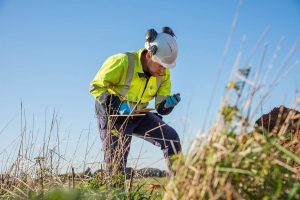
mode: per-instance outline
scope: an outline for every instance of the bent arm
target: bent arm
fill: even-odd
[[[162,115],[166,115],[170,113],[173,109],[173,107],[167,108],[165,108],[166,99],[171,93],[171,87],[170,74],[169,70],[166,70],[166,77],[165,75],[160,86],[157,93],[155,100],[155,107],[158,113]]]
[[[124,54],[118,54],[108,58],[101,67],[92,81],[91,81],[89,90],[92,95],[96,98],[97,98],[101,95],[108,95],[108,89],[111,89],[119,84],[125,69],[125,66],[127,61]]]

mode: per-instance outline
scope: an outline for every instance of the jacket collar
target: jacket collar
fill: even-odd
[[[141,58],[142,54],[146,49],[144,48],[142,48],[137,51],[138,61],[139,61],[138,64],[137,72],[139,77],[142,78],[146,78],[148,79],[152,76],[150,75],[149,75],[143,71],[142,63],[141,62]]]

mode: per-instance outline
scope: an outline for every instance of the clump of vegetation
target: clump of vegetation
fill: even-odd
[[[278,140],[269,138],[268,136],[257,132],[241,135],[237,137],[223,133],[214,137],[210,138],[208,142],[191,155],[177,164],[178,173],[169,184],[166,195],[166,199],[300,199],[300,177],[299,171],[293,168],[290,162],[295,161],[300,163],[300,158],[277,143]]]
[[[261,131],[261,130],[267,133],[271,137],[276,139],[279,145],[283,146],[285,148],[289,151],[299,156],[300,154],[300,112],[294,109],[291,109],[284,106],[280,106],[275,108],[268,113],[262,116],[255,122],[256,130]],[[296,161],[292,161],[292,165],[298,170],[300,170],[300,164]]]
[[[106,180],[102,177],[96,176],[89,179],[89,181],[82,179],[76,181],[77,185],[73,188],[69,188],[68,184],[63,183],[55,185],[46,185],[42,188],[40,187],[33,187],[26,181],[21,182],[19,181],[13,185],[2,185],[0,197],[3,199],[22,199],[37,200],[41,199],[50,200],[63,200],[68,199],[68,200],[91,199],[162,199],[163,192],[163,188],[148,187],[153,183],[162,184],[163,180],[151,179],[135,179],[132,186],[129,191],[129,179],[125,183],[125,187],[111,187],[106,184],[111,180]],[[49,181],[46,177],[43,181]]]
[[[294,147],[299,145],[299,126],[295,126],[295,116],[298,112],[292,109],[286,109],[285,111],[291,111],[292,115],[285,113],[277,113],[276,122],[276,126],[266,122],[272,121],[266,119],[267,114],[257,120],[255,128],[248,132],[249,126],[247,122],[247,117],[243,116],[237,105],[224,105],[221,109],[220,118],[216,124],[210,131],[207,136],[205,141],[200,141],[196,142],[186,157],[179,160],[175,167],[177,171],[176,176],[172,178],[167,187],[165,199],[274,199],[300,199],[300,173],[299,168],[300,160],[299,149]],[[264,127],[260,122],[265,120]],[[277,129],[277,135],[273,132]]]

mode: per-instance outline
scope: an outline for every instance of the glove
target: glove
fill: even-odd
[[[119,114],[122,115],[127,115],[132,113],[133,111],[129,106],[127,102],[125,101],[121,103],[119,110]]]
[[[164,108],[166,108],[175,107],[180,101],[181,100],[180,95],[178,92],[177,94],[175,94],[171,96],[167,96],[165,106],[164,104]]]

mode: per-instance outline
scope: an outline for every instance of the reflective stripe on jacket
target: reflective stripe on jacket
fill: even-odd
[[[129,53],[123,53],[114,55],[108,58],[104,63],[98,72],[93,80],[90,85],[90,93],[96,98],[108,92],[108,93],[116,95],[122,100],[126,100],[131,103],[135,104],[139,103],[139,108],[146,107],[149,101],[155,97],[155,104],[156,106],[166,98],[166,96],[170,95],[171,86],[170,77],[170,73],[169,69],[165,69],[165,75],[157,77],[152,76],[147,80],[142,68],[141,59],[142,52],[146,50],[143,48],[135,52]]]

